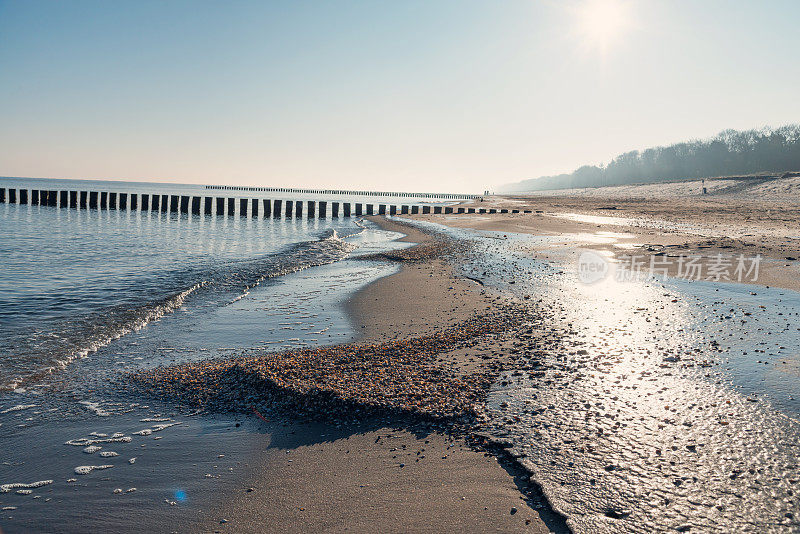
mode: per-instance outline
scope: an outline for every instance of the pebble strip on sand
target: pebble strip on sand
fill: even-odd
[[[504,305],[484,314],[476,315],[460,324],[428,335],[376,344],[353,344],[244,356],[223,360],[211,360],[155,369],[134,374],[128,378],[148,393],[179,399],[189,405],[215,411],[250,411],[254,406],[265,411],[280,410],[315,418],[351,419],[369,415],[388,414],[421,416],[427,419],[466,422],[474,420],[497,373],[491,366],[466,374],[458,373],[437,361],[436,356],[473,343],[482,338],[503,333],[520,326],[528,315],[522,307]]]

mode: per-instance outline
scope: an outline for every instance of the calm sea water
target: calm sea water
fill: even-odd
[[[207,356],[206,351],[273,345],[280,346],[329,341],[333,336],[330,327],[341,336],[348,326],[341,316],[313,324],[314,313],[299,321],[287,319],[304,299],[320,300],[319,288],[327,286],[326,295],[341,296],[388,267],[373,265],[361,268],[362,275],[331,283],[337,276],[330,270],[288,293],[283,292],[287,275],[316,266],[327,265],[390,246],[395,237],[355,218],[303,219],[221,217],[152,212],[60,209],[41,206],[0,204],[0,265],[0,389],[9,390],[34,387],[83,358],[104,348],[146,342],[153,355],[140,359],[161,362],[151,356],[165,353],[157,348],[183,346],[184,357]],[[126,191],[168,194],[202,194],[202,187],[153,184],[4,179],[0,186],[23,188]]]
[[[119,387],[118,377],[146,367],[234,355],[254,349],[275,350],[344,342],[354,339],[356,334],[342,306],[353,293],[378,278],[395,272],[398,266],[362,256],[410,245],[396,241],[400,236],[359,218],[299,219],[241,217],[224,217],[130,211],[80,210],[0,203],[0,449],[0,532],[31,532],[140,531],[142,522],[173,524],[177,516],[203,523],[207,509],[219,504],[219,492],[235,495],[250,470],[243,467],[256,460],[280,425],[268,425],[254,416],[193,414],[152,398],[143,399]],[[88,190],[206,196],[202,187],[150,184],[0,179],[0,187],[58,190]],[[212,196],[281,198],[273,195],[227,192]],[[352,198],[313,197],[317,200],[357,200]]]

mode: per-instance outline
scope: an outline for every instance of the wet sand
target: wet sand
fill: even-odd
[[[383,278],[354,295],[346,307],[361,335],[355,350],[334,347],[263,361],[240,361],[235,365],[215,363],[180,366],[157,376],[147,376],[145,382],[181,395],[184,403],[209,407],[221,398],[228,404],[232,388],[243,412],[252,398],[239,394],[248,387],[230,386],[229,377],[236,383],[279,384],[279,393],[290,392],[287,408],[310,422],[287,421],[285,416],[267,415],[263,445],[256,447],[239,490],[225,493],[208,512],[177,522],[193,530],[261,531],[265,525],[280,531],[375,531],[566,532],[564,521],[551,511],[526,473],[503,450],[472,434],[473,404],[480,404],[491,384],[509,361],[504,333],[513,320],[513,308],[498,315],[498,310],[514,304],[491,294],[475,281],[456,277],[441,256],[448,245],[403,224],[375,218],[385,229],[401,231],[420,246],[391,254],[402,267],[397,274]],[[387,360],[387,374],[373,375],[382,381],[375,388],[370,384],[375,352]],[[262,373],[243,380],[240,369]],[[476,350],[493,357],[475,358]],[[192,391],[205,392],[192,399]]]
[[[783,202],[738,195],[657,197],[653,198],[628,190],[623,196],[613,192],[603,195],[601,187],[591,196],[514,195],[490,197],[484,202],[462,204],[466,207],[527,210],[532,213],[444,215],[414,215],[409,218],[440,223],[449,226],[488,231],[532,234],[552,238],[529,251],[538,258],[546,260],[560,254],[565,247],[574,250],[578,248],[593,249],[619,259],[625,256],[637,255],[648,265],[653,256],[656,260],[667,259],[669,276],[678,275],[678,256],[700,256],[705,272],[718,253],[730,258],[762,256],[757,285],[800,290],[800,211],[795,197],[785,197]]]
[[[564,530],[564,522],[552,513],[526,475],[506,454],[486,455],[463,438],[449,435],[441,423],[374,417],[355,425],[339,414],[330,427],[288,425],[290,437],[272,435],[269,448],[258,456],[242,494],[222,501],[212,514],[252,531],[267,523],[289,529],[413,531],[456,530],[477,531]],[[470,216],[444,215],[417,216],[421,219],[479,230],[527,233],[552,237],[527,251],[538,259],[557,257],[563,262],[563,250],[581,247],[621,254],[634,247],[651,254],[671,248],[678,253],[759,253],[772,260],[762,272],[760,284],[797,288],[797,263],[785,258],[793,253],[795,225],[792,215],[767,215],[756,222],[736,216],[743,206],[722,201],[715,206],[695,204],[670,211],[667,204],[628,201],[625,209],[608,210],[607,200],[580,202],[569,199],[565,204],[539,199],[492,200],[494,206],[530,207],[543,212],[536,214]],[[379,280],[350,300],[347,310],[362,333],[361,343],[381,345],[406,342],[409,337],[428,338],[446,330],[457,330],[475,318],[476,310],[498,310],[513,303],[486,292],[475,281],[454,276],[447,263],[435,255],[421,255],[397,253],[395,257],[403,266],[399,274]],[[518,336],[493,333],[479,345],[436,352],[436,361],[456,377],[481,375],[496,378],[498,371],[515,383],[511,354],[525,349]],[[612,507],[599,515],[612,523],[628,516],[629,509]],[[609,216],[609,212],[634,220],[630,222],[586,219],[564,215]],[[404,228],[409,240],[429,244],[427,235]],[[543,347],[540,327],[527,348]],[[511,448],[523,452],[531,469],[536,450]],[[396,221],[383,221],[384,228],[396,228]],[[364,399],[356,396],[354,405],[363,405]],[[557,349],[558,341],[543,346]],[[560,380],[570,381],[557,373],[553,377]],[[431,406],[421,403],[421,413]]]
[[[545,299],[546,331],[557,330],[557,342],[543,345],[541,371],[525,376],[503,375],[510,386],[494,390],[488,404],[493,411],[497,434],[515,443],[511,450],[545,487],[552,502],[569,517],[569,524],[578,532],[705,531],[797,532],[796,470],[796,392],[786,396],[779,381],[765,377],[755,367],[781,368],[793,362],[798,329],[796,294],[778,288],[798,288],[798,265],[795,241],[800,220],[791,205],[753,212],[760,204],[721,199],[683,204],[636,199],[568,199],[492,198],[479,207],[540,210],[529,214],[429,215],[408,217],[477,230],[492,262],[469,261],[464,272],[483,273],[488,284]],[[592,285],[580,282],[575,269],[581,247],[616,255],[635,249],[652,255],[674,244],[693,253],[762,253],[771,263],[757,282],[772,289],[734,284],[667,282]],[[529,349],[542,349],[540,334],[530,339]]]

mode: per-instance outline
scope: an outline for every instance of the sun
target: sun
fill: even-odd
[[[585,46],[605,52],[623,38],[633,25],[633,16],[630,2],[625,0],[584,0],[573,8],[576,26],[575,30]]]

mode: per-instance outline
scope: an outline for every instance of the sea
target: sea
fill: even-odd
[[[145,404],[118,395],[116,381],[127,373],[155,366],[236,355],[251,350],[280,350],[346,342],[357,337],[343,306],[350,296],[373,281],[396,271],[397,265],[364,257],[410,245],[396,241],[402,234],[385,231],[361,217],[244,217],[237,211],[225,216],[135,210],[71,209],[0,202],[0,450],[0,531],[79,531],[88,528],[131,529],[134,523],[101,516],[115,490],[137,489],[115,510],[123,515],[148,508],[141,503],[179,502],[188,494],[210,495],[208,485],[219,486],[217,479],[185,482],[187,451],[193,451],[192,466],[202,461],[203,451],[226,447],[229,458],[243,459],[252,446],[266,446],[270,441],[257,433],[245,433],[232,417],[175,419],[169,405]],[[1,178],[0,187],[35,190],[71,190],[268,199],[399,203],[397,198],[309,195],[244,191],[207,191],[203,186],[102,181]],[[139,448],[150,439],[163,450],[148,461]],[[209,452],[209,470],[225,462]],[[169,440],[182,445],[169,453]],[[55,516],[65,521],[53,528]],[[176,515],[173,507],[163,520]]]

